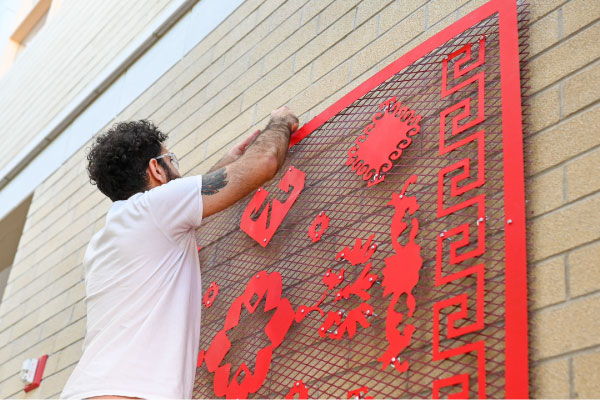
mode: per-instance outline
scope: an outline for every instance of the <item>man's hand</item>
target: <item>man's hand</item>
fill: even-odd
[[[241,142],[238,143],[231,148],[228,153],[229,157],[234,161],[243,155],[248,147],[248,146],[252,144],[258,135],[260,135],[261,131],[260,128],[247,137]]]
[[[271,112],[271,120],[267,126],[271,125],[271,123],[285,123],[290,130],[290,134],[294,132],[298,129],[299,123],[298,119],[295,115],[290,109],[284,106]]]
[[[203,200],[203,217],[209,216],[226,208],[253,191],[268,180],[272,179],[283,164],[286,158],[291,134],[298,129],[299,123],[298,118],[285,106],[271,112],[270,121],[262,131],[257,131],[232,148],[221,161],[216,164],[203,178],[202,196]],[[235,157],[235,161],[230,161]]]

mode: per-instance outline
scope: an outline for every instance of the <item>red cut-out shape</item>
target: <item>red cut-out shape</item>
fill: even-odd
[[[402,295],[406,293],[406,302],[409,317],[413,315],[416,304],[413,291],[419,279],[419,275],[423,262],[421,255],[421,247],[415,241],[419,228],[418,220],[413,218],[408,242],[404,246],[397,240],[408,227],[403,220],[407,214],[412,216],[420,207],[415,196],[407,196],[406,192],[409,186],[417,181],[417,175],[412,175],[406,181],[400,194],[394,193],[388,205],[395,207],[395,211],[391,225],[391,242],[396,254],[385,259],[386,265],[383,270],[384,277],[382,283],[384,289],[383,296],[393,295],[387,309],[386,324],[386,338],[388,342],[388,348],[378,360],[384,370],[391,363],[400,373],[408,370],[408,361],[398,361],[398,355],[410,344],[415,327],[411,324],[405,325],[401,331],[397,330],[403,319],[403,314],[395,311],[395,307]]]
[[[344,273],[345,271],[343,267],[339,272],[340,273],[334,273],[331,268],[329,268],[323,277],[323,283],[324,283],[328,286],[328,290],[330,290],[344,282]]]
[[[355,141],[354,146],[349,149],[346,164],[367,182],[368,187],[372,186],[384,181],[386,172],[390,171],[393,165],[393,161],[397,160],[405,149],[412,143],[412,137],[420,132],[421,115],[415,115],[415,111],[404,106],[394,97],[382,103],[378,108],[383,111],[375,113],[370,124],[365,127],[362,134]]]
[[[345,287],[341,290],[335,295],[334,302],[341,300],[342,298],[347,299],[352,295],[355,295],[366,301],[370,299],[371,295],[367,292],[377,280],[379,276],[369,273],[373,263],[368,263],[363,269],[361,273],[357,279],[352,284]]]
[[[355,243],[352,249],[347,246],[335,256],[336,261],[341,258],[347,260],[350,264],[354,266],[358,264],[361,264],[369,260],[377,248],[376,244],[371,244],[373,239],[375,235],[373,233],[367,240],[364,246],[362,245],[362,241],[360,238],[356,238]]]
[[[371,396],[366,396],[366,394],[369,390],[367,386],[363,386],[363,387],[353,390],[347,392],[347,399],[355,398],[358,399],[373,399],[373,397]]]
[[[308,399],[308,390],[302,381],[302,380],[296,382],[295,383],[292,387],[289,392],[285,397],[285,399],[294,399],[295,394],[298,394],[298,399]]]
[[[200,252],[201,248],[201,246],[197,246],[197,252]]]
[[[350,340],[356,332],[357,324],[359,324],[364,328],[368,328],[370,324],[367,319],[368,316],[373,314],[373,308],[368,303],[362,303],[355,308],[349,311],[347,317],[339,325],[338,329],[329,335],[331,339],[340,340],[347,331]]]
[[[213,303],[219,292],[219,287],[215,280],[209,286],[209,287],[205,293],[203,299],[203,303],[207,309],[208,308],[211,307]]]
[[[269,274],[262,270],[249,281],[243,294],[234,300],[226,316],[224,328],[217,333],[204,357],[208,370],[215,373],[213,388],[216,396],[225,396],[229,398],[246,398],[249,393],[255,393],[262,385],[269,371],[273,352],[282,342],[293,322],[294,312],[288,300],[281,297],[282,287],[281,275],[277,272]],[[259,350],[256,355],[254,373],[251,372],[245,363],[241,364],[230,381],[231,363],[220,365],[231,346],[227,332],[239,324],[242,306],[244,306],[250,314],[254,313],[263,299],[265,300],[264,312],[275,310],[264,331],[271,344]],[[253,303],[251,302],[254,297],[258,299]],[[240,378],[243,371],[244,376]]]
[[[339,311],[337,312],[329,311],[327,314],[325,321],[323,323],[319,328],[318,332],[321,337],[325,338],[329,329],[330,328],[334,325],[338,325],[341,321],[343,312]]]
[[[323,310],[319,307],[322,302],[325,298],[327,294],[328,290],[326,289],[320,299],[315,305],[311,307],[303,305],[299,306],[296,312],[296,316],[295,321],[298,323],[302,322],[310,312],[317,311],[321,314],[321,317],[325,316]]]
[[[197,368],[201,367],[204,361],[205,354],[205,350],[203,349],[199,352],[197,362]]]
[[[319,241],[327,229],[329,225],[330,219],[324,212],[320,212],[315,218],[308,230],[308,235],[311,239],[313,243]],[[319,225],[320,227],[319,231],[315,230]]]
[[[455,386],[460,385],[461,390],[458,392],[448,394],[448,399],[465,399],[469,398],[469,381],[470,377],[469,374],[461,374],[438,380],[433,381],[433,390],[432,399],[440,399],[440,389],[451,386]]]
[[[240,228],[251,237],[259,243],[262,247],[266,247],[303,189],[305,184],[305,173],[294,167],[289,167],[286,173],[278,185],[281,190],[287,193],[293,188],[284,204],[275,199],[265,207],[255,221],[251,216],[258,213],[269,194],[269,192],[260,187],[244,211],[241,220]],[[269,208],[271,214],[269,219]]]

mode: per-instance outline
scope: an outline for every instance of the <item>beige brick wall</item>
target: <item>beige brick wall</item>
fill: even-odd
[[[82,1],[64,0],[55,14],[3,77],[0,81],[0,93],[11,93],[0,97],[0,112],[3,124],[0,137],[5,144],[0,151],[0,170],[34,138],[109,65],[132,40],[147,28],[172,0],[128,0]]]
[[[390,62],[486,1],[411,0],[407,1],[375,0],[248,0],[121,114],[117,119],[149,118],[171,134],[169,147],[181,157],[182,173],[204,173],[240,135],[264,124],[271,109],[287,103],[305,123],[343,95]],[[600,2],[582,0],[533,0],[531,6],[530,106],[527,173],[529,231],[529,263],[531,277],[531,345],[532,397],[600,397],[600,327],[597,316],[600,311],[600,193],[599,147],[600,47]],[[82,258],[90,236],[101,227],[110,203],[87,182],[82,148],[36,190],[0,311],[0,397],[24,396],[17,373],[23,358],[51,354],[42,386],[28,397],[56,397],[78,360],[85,331],[85,315]],[[88,69],[84,75],[93,75],[95,70]],[[53,109],[41,103],[35,107]]]

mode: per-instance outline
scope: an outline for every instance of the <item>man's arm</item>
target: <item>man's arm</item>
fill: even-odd
[[[250,135],[240,143],[237,144],[226,153],[214,166],[209,169],[209,173],[217,170],[226,166],[240,158],[244,154],[246,150],[253,142],[256,138],[261,132],[261,130],[257,130],[252,134]]]
[[[236,160],[218,169],[203,175],[202,193],[203,199],[203,218],[223,210],[255,190],[264,183],[273,178],[284,162],[287,154],[290,136],[298,127],[298,119],[286,106],[272,112],[270,121],[265,129],[255,137],[243,155]]]

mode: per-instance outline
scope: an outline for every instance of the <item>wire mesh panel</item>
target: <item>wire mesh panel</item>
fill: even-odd
[[[505,397],[517,392],[508,388],[516,373],[508,372],[510,357],[508,293],[508,227],[524,223],[517,214],[507,219],[508,163],[519,165],[519,159],[507,160],[506,135],[521,135],[507,130],[505,79],[519,79],[504,76],[504,39],[502,2],[496,1],[440,34],[438,39],[421,44],[405,67],[400,63],[383,71],[301,129],[283,168],[273,181],[232,208],[205,220],[197,237],[205,294],[200,351],[194,397],[277,398],[288,396],[319,398],[468,397]],[[517,371],[524,376],[518,384],[526,398],[527,365]],[[520,121],[520,101],[518,97],[512,111]],[[518,65],[519,55],[517,46],[511,55]],[[519,23],[524,23],[526,12],[519,13]],[[526,337],[526,324],[517,326]]]

